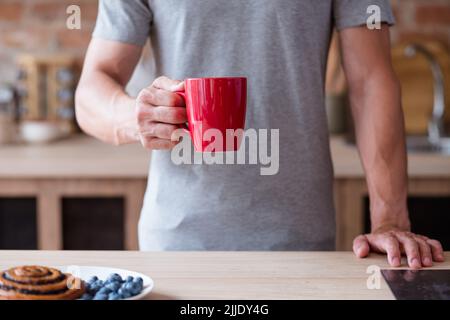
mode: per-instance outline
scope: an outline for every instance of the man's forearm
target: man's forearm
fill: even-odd
[[[358,86],[354,85],[350,95],[355,122],[357,141],[366,176],[370,199],[372,230],[389,227],[404,229],[410,229],[406,200],[407,196],[407,165],[404,130],[403,113],[401,107],[400,88],[395,76],[389,73],[380,73],[371,76]]]
[[[118,145],[139,141],[135,111],[135,100],[126,94],[120,84],[106,74],[99,71],[96,71],[81,79],[76,96],[76,111],[78,123],[84,131],[106,142]]]

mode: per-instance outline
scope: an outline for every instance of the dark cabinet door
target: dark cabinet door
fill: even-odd
[[[124,198],[62,198],[62,205],[63,237],[63,248],[66,250],[124,250]]]
[[[36,207],[36,198],[0,198],[0,249],[11,250],[32,250],[37,249],[37,230]]]

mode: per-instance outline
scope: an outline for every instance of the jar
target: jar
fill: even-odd
[[[16,137],[16,97],[14,88],[12,86],[5,84],[0,84],[0,144],[6,144],[10,143],[14,141]]]

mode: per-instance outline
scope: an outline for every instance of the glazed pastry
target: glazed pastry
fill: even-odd
[[[9,269],[0,273],[0,300],[72,300],[77,299],[85,292],[85,284],[81,279],[73,277],[71,274],[63,273],[57,269],[39,266],[22,266]]]

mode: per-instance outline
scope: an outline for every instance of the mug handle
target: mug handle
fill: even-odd
[[[191,133],[189,129],[189,124],[187,121],[184,126],[184,127],[180,128],[186,133],[190,136],[192,137]],[[185,102],[186,102],[186,92],[184,91],[176,91],[175,93],[179,95],[181,97],[182,97]]]

